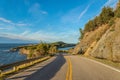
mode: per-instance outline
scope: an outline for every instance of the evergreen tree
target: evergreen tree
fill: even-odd
[[[112,8],[108,7],[104,7],[102,10],[102,11],[99,18],[101,20],[99,20],[101,24],[105,24],[108,23],[111,18],[114,17],[114,13]]]

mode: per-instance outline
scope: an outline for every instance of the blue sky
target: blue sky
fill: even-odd
[[[30,40],[34,40],[41,41],[39,40],[50,42],[58,41],[62,41],[70,43],[77,43],[78,41],[78,37],[80,36],[79,32],[79,28],[84,28],[85,23],[89,20],[93,18],[99,14],[102,8],[102,7],[107,6],[115,7],[117,0],[0,0],[0,37],[7,37],[13,39]]]

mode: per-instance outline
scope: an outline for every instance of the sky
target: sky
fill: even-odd
[[[77,43],[80,35],[79,30],[79,28],[84,28],[85,23],[91,19],[92,19],[100,13],[101,9],[105,6],[109,6],[115,8],[115,6],[118,1],[119,0],[0,0],[0,37],[4,37],[12,39],[28,40],[39,41],[53,42],[58,41],[63,41],[69,43]],[[0,42],[3,42],[2,39],[0,39]]]

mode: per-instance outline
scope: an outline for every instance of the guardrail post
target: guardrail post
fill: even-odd
[[[14,71],[18,71],[18,70],[17,66],[14,66],[13,69]]]
[[[0,70],[0,77],[2,74],[2,70]]]

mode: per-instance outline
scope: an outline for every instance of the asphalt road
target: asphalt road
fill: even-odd
[[[93,61],[91,60],[83,57],[77,56],[71,56],[71,58],[70,56],[71,60],[73,67],[72,66],[73,70],[73,80],[120,80],[120,72],[114,70],[103,65],[98,63],[99,62]]]
[[[60,54],[46,61],[36,65],[26,70],[15,75],[8,78],[8,80],[120,80],[120,72],[119,70],[115,70],[112,68],[106,67],[106,66],[99,63],[95,61],[93,61],[89,59],[79,56],[75,56],[71,55],[64,56]],[[69,79],[67,79],[66,75],[68,74]],[[70,74],[68,73],[71,72]]]
[[[54,57],[53,57],[50,59],[34,66],[30,68],[15,75],[8,77],[7,80],[65,80],[66,76],[67,64],[65,59],[63,55],[59,54],[57,55]]]

